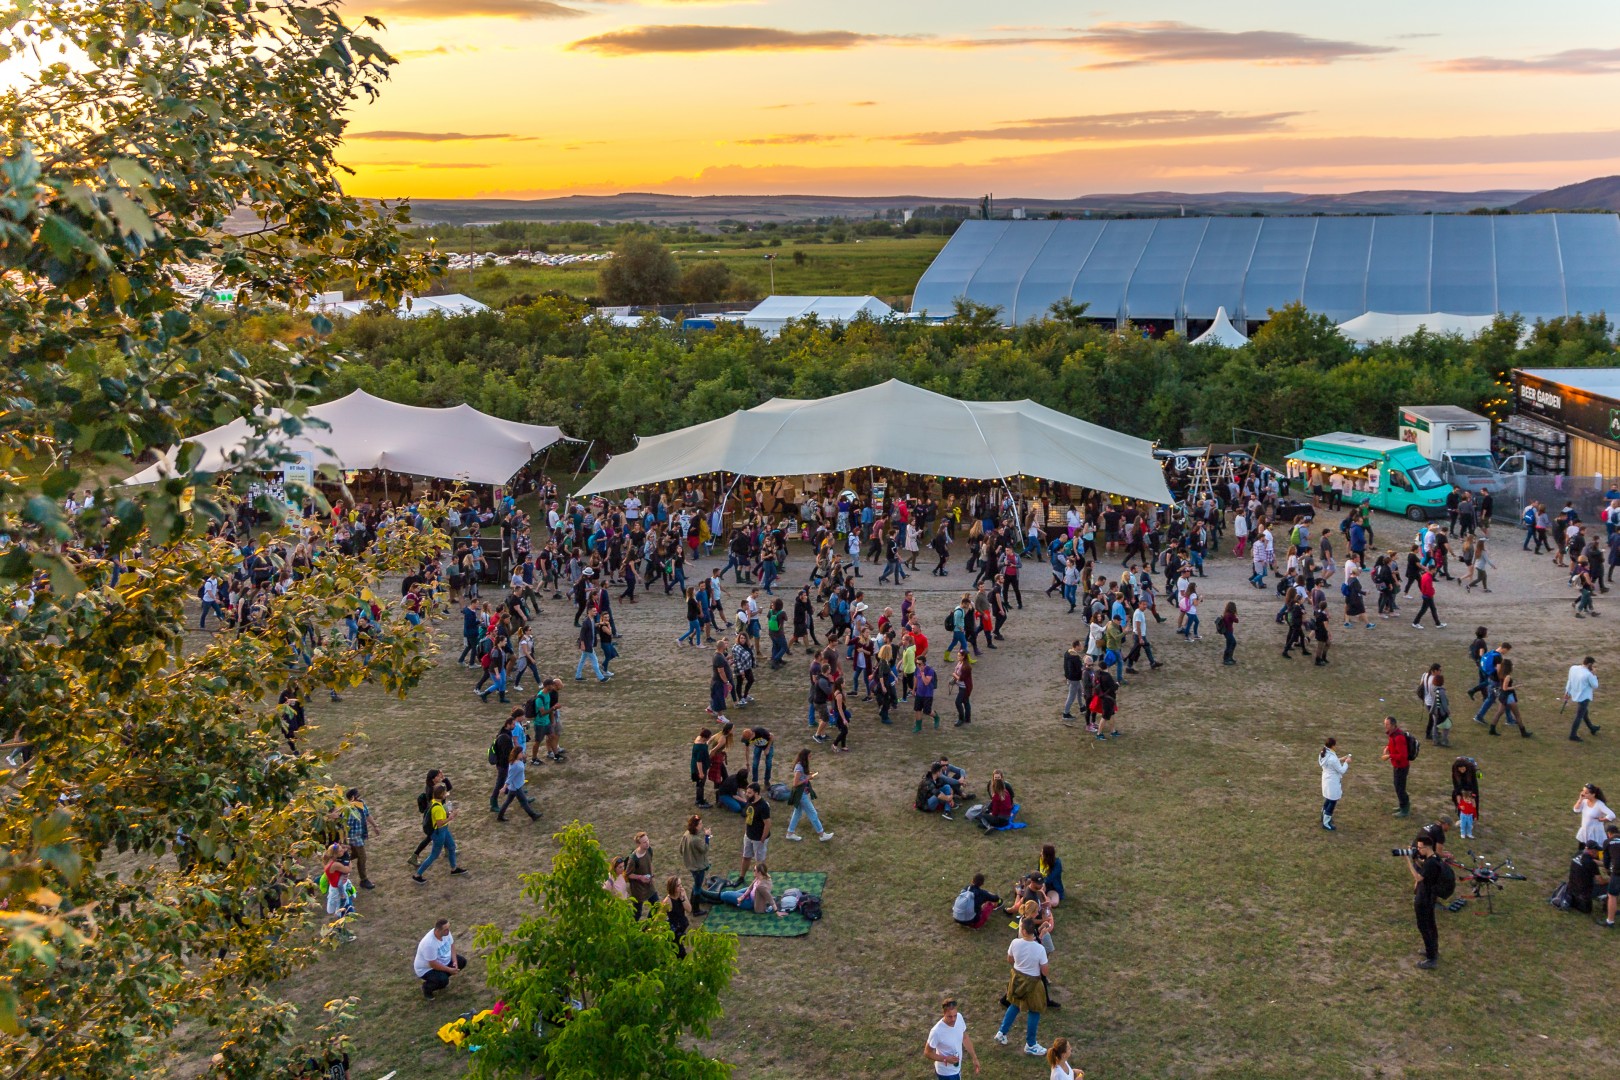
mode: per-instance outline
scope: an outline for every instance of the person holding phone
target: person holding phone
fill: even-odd
[[[1341,758],[1336,751],[1336,738],[1328,737],[1319,755],[1319,765],[1321,769],[1323,802],[1322,813],[1322,827],[1328,831],[1335,831],[1333,816],[1337,803],[1342,797],[1342,778],[1349,767],[1353,755],[1348,753]]]
[[[934,1024],[925,1043],[924,1058],[934,1063],[936,1077],[942,1080],[953,1080],[961,1076],[961,1063],[964,1052],[972,1059],[974,1072],[980,1072],[980,1065],[966,1027],[965,1019],[960,1015],[955,998],[947,995],[940,1003],[941,1019]]]

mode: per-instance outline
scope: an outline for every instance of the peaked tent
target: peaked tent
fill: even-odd
[[[489,416],[465,404],[447,408],[428,408],[398,404],[357,390],[343,398],[310,407],[305,417],[323,421],[329,429],[311,429],[298,436],[283,437],[278,444],[293,452],[312,452],[316,469],[329,465],[340,470],[385,469],[406,474],[487,484],[503,484],[538,453],[566,437],[557,427],[524,424]],[[252,433],[248,421],[241,418],[186,440],[204,449],[198,468],[209,473],[234,469],[235,458]],[[171,448],[161,460],[127,480],[128,484],[153,483],[172,475],[177,448]],[[290,414],[275,408],[267,414],[276,422]]]
[[[1230,322],[1225,306],[1220,306],[1210,327],[1191,342],[1191,344],[1216,344],[1231,348],[1236,348],[1248,343],[1248,339]]]
[[[873,466],[914,474],[987,480],[1026,475],[1161,503],[1172,501],[1150,442],[1079,420],[1030,401],[966,402],[894,380],[819,400],[775,399],[703,424],[640,440],[634,450],[615,456],[580,494],[632,489],[672,479],[717,472],[748,476],[790,476],[842,471]]]
[[[1471,339],[1490,326],[1496,315],[1463,315],[1441,312],[1422,314],[1393,314],[1382,312],[1369,311],[1338,325],[1339,332],[1353,342],[1360,343],[1402,339],[1423,328],[1432,334],[1445,334],[1456,333]]]

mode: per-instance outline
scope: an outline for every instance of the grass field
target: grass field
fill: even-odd
[[[1044,1067],[992,1042],[1010,932],[1004,919],[971,933],[951,923],[950,901],[976,870],[1000,893],[1051,841],[1064,859],[1069,898],[1058,912],[1052,982],[1064,1009],[1043,1018],[1041,1039],[1067,1034],[1088,1077],[1436,1077],[1462,1074],[1560,1077],[1591,1074],[1620,1051],[1620,1036],[1602,1015],[1617,939],[1582,916],[1555,912],[1543,900],[1564,875],[1577,822],[1570,809],[1582,782],[1605,784],[1620,798],[1620,718],[1601,690],[1594,718],[1606,729],[1580,746],[1566,741],[1556,702],[1566,666],[1587,652],[1610,659],[1620,610],[1599,599],[1600,620],[1573,621],[1560,570],[1520,552],[1503,529],[1490,596],[1445,584],[1439,601],[1450,628],[1413,631],[1402,618],[1342,632],[1327,668],[1279,657],[1272,595],[1251,590],[1236,559],[1212,560],[1204,598],[1206,627],[1229,598],[1240,604],[1238,667],[1222,668],[1218,636],[1189,643],[1160,628],[1161,670],[1132,678],[1121,696],[1120,739],[1103,744],[1060,722],[1060,655],[1081,624],[1042,593],[1038,566],[1001,649],[976,665],[975,724],[941,731],[878,726],[871,706],[858,703],[849,755],[813,754],[830,843],[787,844],[779,819],[770,859],[781,870],[828,871],[824,920],[802,939],[743,938],[725,1017],[705,1046],[750,1078],[931,1076],[920,1050],[941,990],[959,995],[988,1080],[1045,1077]],[[439,914],[450,917],[464,949],[473,923],[511,924],[522,914],[517,875],[549,864],[552,832],[574,816],[593,823],[611,851],[628,850],[635,829],[652,833],[658,879],[676,870],[675,844],[691,802],[686,746],[704,721],[706,652],[672,645],[685,623],[678,603],[661,595],[616,608],[624,653],[612,684],[564,682],[569,763],[530,769],[543,822],[499,824],[483,809],[491,776],[484,754],[503,710],[471,696],[472,673],[455,665],[460,619],[441,625],[439,665],[408,702],[360,691],[340,705],[311,704],[318,739],[353,725],[366,738],[333,772],[334,783],[360,785],[385,830],[370,853],[377,890],[360,894],[359,940],[298,977],[290,992],[309,1005],[349,992],[363,994],[356,1078],[456,1076],[462,1061],[433,1037],[445,1019],[488,1004],[477,956],[463,985],[424,1003],[408,968],[415,942]],[[1407,869],[1389,850],[1409,843],[1417,825],[1450,810],[1448,768],[1454,754],[1473,754],[1484,768],[1480,839],[1451,849],[1513,856],[1530,881],[1509,884],[1489,918],[1479,902],[1441,918],[1441,968],[1420,972]],[[943,751],[966,768],[977,791],[998,766],[1016,783],[1029,829],[992,836],[912,810],[912,790],[926,762]],[[1431,659],[1447,665],[1457,718],[1453,750],[1425,747],[1412,772],[1413,819],[1396,821],[1379,720],[1387,710],[1422,729],[1412,686]],[[1466,647],[1476,622],[1512,641],[1533,740],[1489,737],[1468,719]],[[461,813],[453,828],[470,875],[456,880],[435,866],[425,887],[411,883],[405,859],[418,837],[413,797],[430,765],[450,771]],[[788,671],[762,672],[757,704],[731,715],[777,732],[779,774],[805,740],[802,655]],[[1329,733],[1354,755],[1335,834],[1320,830],[1317,749]],[[548,602],[537,633],[543,670],[572,667],[572,606]],[[965,581],[958,558],[951,578],[913,577],[930,634]],[[710,810],[716,867],[735,866],[741,843],[738,818]],[[1399,547],[1408,526],[1383,519],[1379,540]],[[900,599],[889,587],[870,587],[876,609]],[[785,580],[801,581],[807,561],[796,551]]]
[[[840,244],[802,244],[788,240],[779,248],[726,246],[727,237],[671,248],[683,267],[702,259],[718,259],[729,266],[739,295],[762,297],[771,292],[771,266],[763,257],[774,253],[775,291],[779,294],[822,295],[875,295],[895,303],[908,298],[925,269],[946,241],[944,237],[922,235],[909,237],[852,239]],[[518,294],[557,290],[579,297],[596,296],[599,264],[584,264],[577,267],[486,267],[473,272],[470,284],[467,272],[452,273],[441,282],[441,291],[460,291],[495,306]],[[804,264],[795,263],[795,252],[804,253]],[[556,251],[577,249],[553,247]]]

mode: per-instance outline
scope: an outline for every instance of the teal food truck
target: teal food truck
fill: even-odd
[[[1446,499],[1453,489],[1411,442],[1340,432],[1335,432],[1306,439],[1300,449],[1288,455],[1288,469],[1290,476],[1308,476],[1312,469],[1319,469],[1330,477],[1337,473],[1345,489],[1345,501],[1357,504],[1369,503],[1373,508],[1419,521],[1446,517]]]

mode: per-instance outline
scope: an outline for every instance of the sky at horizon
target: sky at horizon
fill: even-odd
[[[383,19],[382,43],[400,60],[377,102],[355,108],[342,151],[353,193],[369,197],[518,198],[647,191],[681,194],[782,194],[1063,197],[1148,190],[1337,192],[1373,189],[1542,189],[1620,171],[1620,25],[1613,3],[1575,0],[1542,10],[1500,0],[1359,3],[1157,0],[1129,7],[1085,7],[1040,0],[1002,3],[818,0],[346,0],[347,13]]]

